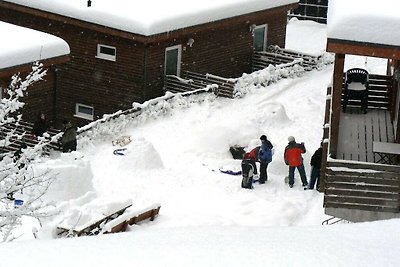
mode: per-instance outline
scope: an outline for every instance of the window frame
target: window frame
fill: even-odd
[[[116,57],[117,51],[116,47],[102,44],[97,44],[97,51],[96,58],[102,59],[110,61],[116,61]],[[102,47],[112,49],[114,49],[115,53],[115,55],[105,54],[107,53],[102,53],[101,50]]]
[[[92,106],[87,105],[79,103],[76,103],[75,108],[75,115],[73,116],[80,118],[93,121],[94,119],[94,107]],[[87,108],[92,110],[92,114],[91,115],[87,113],[81,112],[79,110],[80,107]]]

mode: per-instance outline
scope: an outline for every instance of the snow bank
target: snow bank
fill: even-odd
[[[50,171],[56,178],[54,182],[51,185],[45,197],[48,201],[64,201],[74,199],[83,195],[93,190],[92,179],[93,175],[91,169],[90,162],[85,159],[79,152],[73,152],[71,153],[61,153],[60,159],[49,160],[43,163],[35,165],[35,172],[39,174],[45,172]]]

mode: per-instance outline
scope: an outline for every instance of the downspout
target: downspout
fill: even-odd
[[[53,101],[54,105],[53,106],[53,115],[54,125],[52,126],[57,126],[58,124],[58,87],[58,77],[59,69],[58,67],[54,67],[54,97]]]
[[[143,73],[142,90],[142,102],[146,101],[148,97],[147,90],[146,92],[147,86],[147,80],[148,72],[147,74],[148,56],[148,48],[146,44],[144,47],[143,64],[144,64]]]

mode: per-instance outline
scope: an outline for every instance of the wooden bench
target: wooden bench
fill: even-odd
[[[76,227],[72,227],[65,225],[61,225],[57,226],[57,235],[60,237],[72,237],[87,236],[112,233],[123,232],[125,231],[128,225],[133,225],[148,219],[152,222],[158,214],[161,207],[160,205],[156,204],[140,210],[132,210],[132,204],[129,204],[118,210],[110,214],[80,226]]]
[[[71,237],[98,235],[101,232],[104,225],[122,215],[125,211],[127,209],[133,205],[130,203],[115,211],[89,222],[79,226],[73,227],[69,225],[62,225],[57,226],[57,235],[61,237]]]
[[[373,153],[379,157],[379,159],[375,161],[377,162],[375,163],[381,163],[385,164],[396,165],[398,161],[398,157],[400,156],[400,144],[396,143],[382,142],[373,141]]]
[[[121,232],[125,231],[128,225],[132,225],[147,220],[153,221],[159,213],[161,206],[157,204],[155,204],[144,209],[135,211],[128,211],[114,220],[111,221],[105,225],[103,227],[102,233],[105,234]]]

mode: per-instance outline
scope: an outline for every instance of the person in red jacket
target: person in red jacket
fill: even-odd
[[[303,187],[307,186],[308,184],[303,162],[302,154],[306,152],[305,148],[304,143],[298,144],[300,143],[296,143],[295,139],[292,135],[288,137],[289,144],[286,146],[284,154],[284,158],[285,162],[289,167],[289,184],[290,188],[292,188],[294,184],[294,172],[296,168],[298,169],[302,182]]]

